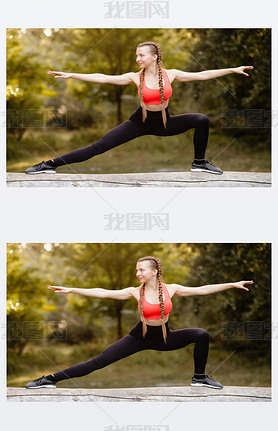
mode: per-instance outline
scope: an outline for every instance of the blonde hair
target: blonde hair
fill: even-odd
[[[152,55],[157,55],[158,75],[159,87],[160,93],[160,97],[162,109],[162,117],[164,126],[166,129],[166,124],[167,120],[166,113],[164,105],[164,92],[163,85],[162,62],[162,52],[160,46],[156,43],[152,41],[149,41],[141,43],[136,47],[138,48],[146,46],[149,46]],[[140,74],[140,101],[142,109],[142,119],[144,123],[147,116],[147,112],[146,107],[143,100],[143,83],[145,74],[145,70],[144,68]]]
[[[159,259],[153,256],[147,256],[140,258],[137,262],[149,261],[152,269],[156,269],[157,271],[158,288],[159,292],[159,298],[160,310],[162,322],[162,330],[164,341],[166,344],[167,332],[164,320],[164,312],[163,293],[163,289],[162,285],[163,281],[162,274],[162,267]],[[144,316],[143,311],[143,300],[145,289],[145,285],[144,283],[140,285],[140,313],[143,329],[143,336],[144,338],[147,331],[147,327]]]

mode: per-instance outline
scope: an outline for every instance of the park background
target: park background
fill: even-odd
[[[61,285],[71,287],[118,289],[139,285],[135,276],[137,259],[145,255],[154,255],[161,259],[164,273],[164,282],[193,286],[230,282],[242,280],[255,280],[249,292],[233,289],[205,296],[181,298],[175,295],[172,299],[174,305],[168,323],[172,330],[191,327],[202,327],[210,333],[210,348],[206,372],[213,373],[213,377],[227,386],[271,386],[271,245],[262,243],[150,244],[120,244],[12,243],[7,245],[7,385],[20,387],[43,374],[49,374],[93,358],[118,339],[128,334],[140,319],[137,302],[133,300],[125,301],[71,295],[56,294],[48,289],[47,285]],[[74,384],[89,388],[168,386],[189,385],[193,371],[193,344],[183,349],[163,353],[150,350],[140,352],[84,377],[59,383],[59,387],[70,387]]]
[[[114,127],[126,120],[140,106],[136,85],[122,86],[82,82],[77,80],[58,80],[46,74],[48,70],[58,70],[79,73],[101,73],[114,75],[140,70],[134,59],[137,44],[146,40],[154,40],[161,45],[165,68],[175,68],[191,72],[248,65],[254,65],[249,77],[233,74],[210,80],[184,83],[174,82],[169,111],[172,115],[185,113],[200,112],[208,116],[210,121],[210,133],[206,157],[225,170],[270,172],[271,165],[271,29],[254,28],[242,29],[173,29],[67,28],[45,29],[41,28],[7,29],[7,171],[22,172],[30,165],[59,156],[76,149],[93,143]],[[172,171],[188,170],[193,158],[193,128],[186,133],[171,137],[141,137],[85,162],[61,167],[58,172],[109,173]]]

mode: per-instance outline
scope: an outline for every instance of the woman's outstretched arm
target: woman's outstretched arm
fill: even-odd
[[[108,298],[121,300],[125,300],[130,299],[134,297],[134,292],[137,288],[131,287],[119,290],[112,290],[100,288],[93,288],[89,289],[79,288],[69,288],[61,286],[48,286],[48,289],[52,290],[56,293],[61,293],[66,294],[73,293],[85,296],[95,297],[102,298]]]
[[[54,76],[54,78],[69,79],[69,78],[76,79],[89,82],[100,83],[105,83],[119,85],[126,85],[136,83],[135,79],[136,75],[136,72],[131,72],[120,75],[107,75],[99,73],[88,74],[72,73],[68,73],[56,71],[48,71],[48,74]]]
[[[168,70],[168,74],[172,76],[172,80],[183,82],[201,80],[206,80],[223,76],[229,74],[234,73],[250,76],[243,70],[248,69],[253,69],[253,66],[238,66],[240,67],[222,69],[212,70],[207,70],[199,72],[186,72],[175,69]]]
[[[181,296],[189,296],[202,295],[206,295],[214,293],[233,288],[243,289],[244,290],[249,291],[249,290],[245,285],[253,284],[253,281],[239,281],[239,282],[219,284],[206,285],[198,287],[189,287],[183,286],[176,284],[171,285],[175,290],[175,291],[174,295]]]

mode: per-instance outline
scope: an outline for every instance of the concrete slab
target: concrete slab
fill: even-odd
[[[33,389],[29,389],[13,387],[7,388],[7,400],[11,402],[65,402],[69,401],[80,402],[151,402],[155,401],[162,402],[198,402],[202,401],[207,402],[271,402],[271,388],[265,387],[231,387],[227,386],[220,390],[203,387],[181,387],[157,387],[135,388],[99,389],[65,388],[47,389],[48,388]]]
[[[249,172],[225,172],[221,175],[205,173],[189,172],[158,172],[156,173],[141,173],[119,174],[46,174],[28,175],[24,173],[7,173],[7,186],[10,187],[271,187],[271,173]]]

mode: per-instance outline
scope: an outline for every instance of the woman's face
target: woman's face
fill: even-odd
[[[152,278],[156,277],[157,271],[156,269],[152,269],[152,268],[149,261],[145,260],[147,261],[138,262],[136,266],[136,276],[139,280],[142,283],[146,283],[152,279]]]
[[[136,61],[140,68],[146,68],[152,64],[152,63],[156,62],[157,57],[156,53],[155,55],[151,54],[151,50],[150,50],[149,46],[144,46],[136,49]]]

